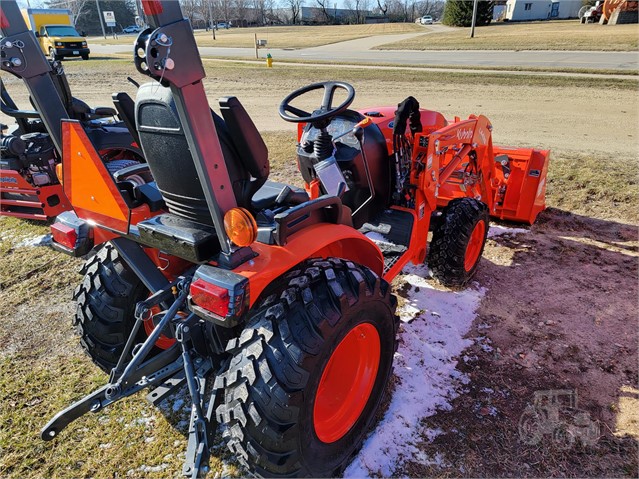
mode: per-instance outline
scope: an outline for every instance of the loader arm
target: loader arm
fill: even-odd
[[[425,192],[433,188],[431,182],[435,181],[435,189],[429,197],[429,202],[433,203],[439,198],[441,189],[452,178],[454,174],[461,175],[459,186],[462,192],[460,196],[480,198],[492,212],[494,204],[494,196],[490,185],[493,174],[493,149],[491,132],[492,127],[488,119],[484,115],[476,116],[472,115],[469,119],[453,123],[432,133],[429,137],[428,142],[427,165],[433,164],[434,177],[429,178],[422,174],[421,187]]]

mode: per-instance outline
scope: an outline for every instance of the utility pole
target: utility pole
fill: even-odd
[[[212,0],[208,0],[208,5],[209,21],[209,25],[212,31],[213,40],[215,40],[215,27],[213,24],[212,4]]]
[[[106,39],[106,33],[104,23],[102,16],[102,12],[100,10],[99,4],[99,0],[96,0],[96,4],[97,12],[99,18],[102,31],[104,39]]]
[[[478,6],[478,0],[474,0],[473,9],[472,19],[471,28],[470,38],[474,38],[475,27],[476,23],[477,14]]]

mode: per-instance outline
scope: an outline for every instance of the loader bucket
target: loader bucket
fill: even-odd
[[[507,186],[502,202],[495,205],[495,210],[490,213],[500,219],[524,223],[533,224],[538,214],[545,209],[546,178],[547,174],[549,157],[549,150],[542,150],[522,148],[515,149],[504,147],[494,146],[494,156],[507,155],[509,161],[510,173],[506,181]]]

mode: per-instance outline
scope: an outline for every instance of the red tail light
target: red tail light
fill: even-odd
[[[54,241],[68,248],[73,250],[75,248],[77,240],[77,233],[75,229],[71,227],[65,225],[61,223],[54,223],[51,227],[52,236]]]
[[[160,1],[154,0],[142,0],[142,5],[145,15],[152,15],[161,14],[163,11],[163,7]]]
[[[6,29],[10,27],[10,24],[3,10],[0,7],[0,28],[5,29]]]
[[[190,285],[190,292],[193,303],[223,318],[227,316],[229,312],[229,305],[230,299],[228,290],[219,286],[211,284],[201,279],[198,279]]]

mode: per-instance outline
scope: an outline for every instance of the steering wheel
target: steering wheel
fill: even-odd
[[[352,85],[344,82],[334,82],[328,81],[311,84],[296,90],[291,93],[280,103],[279,110],[280,117],[286,121],[296,123],[313,123],[326,120],[346,110],[354,100],[355,95],[355,91]],[[324,90],[322,102],[320,108],[312,113],[307,112],[291,105],[293,100],[309,92],[320,89]],[[334,94],[336,90],[345,90],[347,93],[347,97],[342,103],[335,107],[332,106]]]

